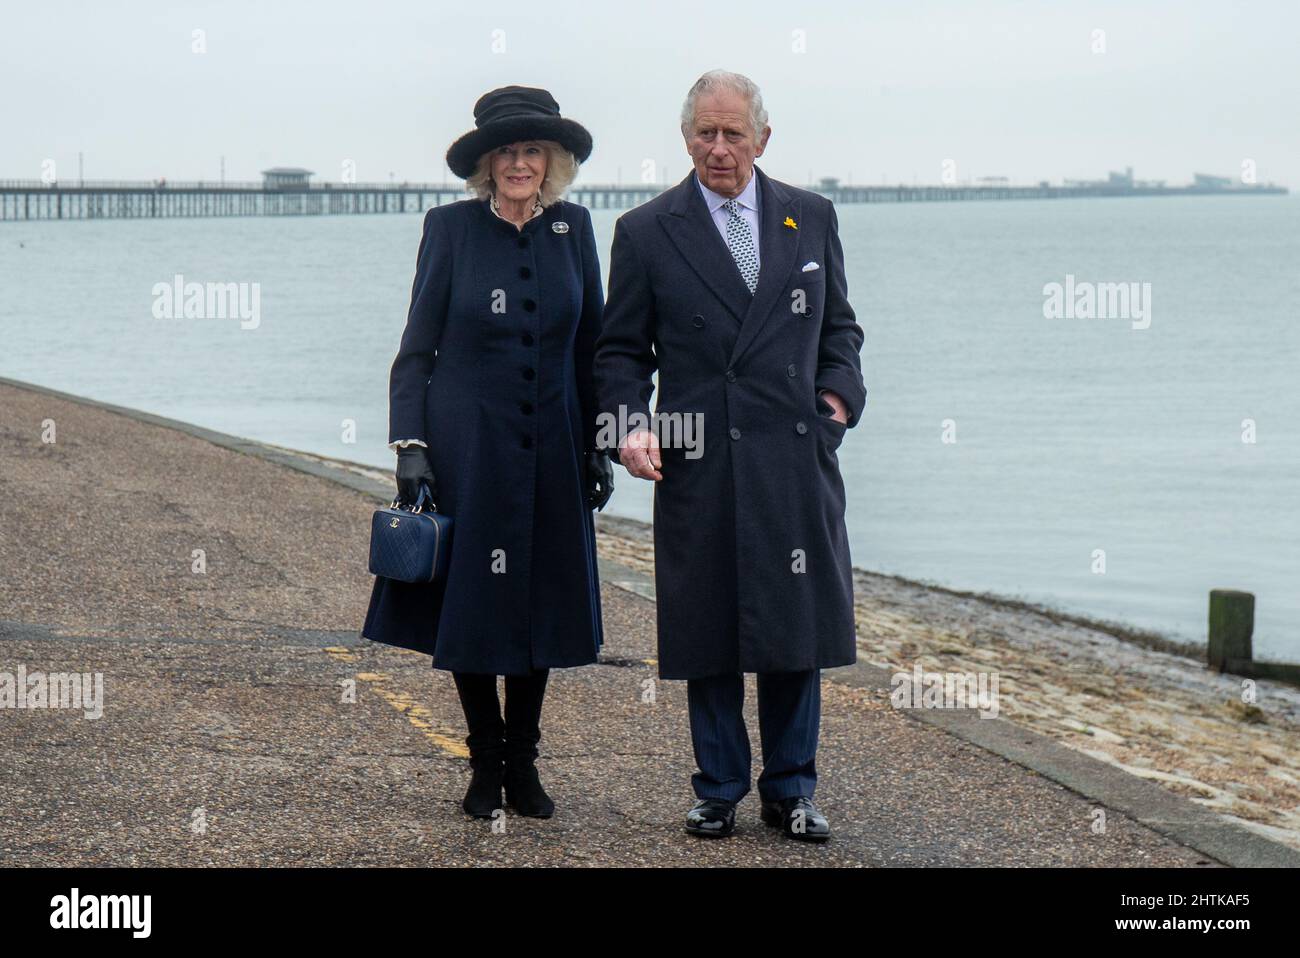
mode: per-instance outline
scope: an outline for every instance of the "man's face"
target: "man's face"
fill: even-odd
[[[745,96],[733,91],[723,90],[703,94],[697,99],[693,124],[686,131],[686,145],[700,181],[708,188],[721,195],[733,198],[743,191],[752,176],[754,159],[762,155],[771,132],[767,126],[757,136],[751,125]]]

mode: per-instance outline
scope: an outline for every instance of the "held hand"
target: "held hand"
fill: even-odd
[[[647,429],[640,429],[628,434],[619,449],[619,459],[632,476],[649,480],[656,481],[663,479],[660,470],[662,466],[659,443],[654,433]]]
[[[607,451],[597,451],[586,453],[586,486],[587,508],[601,511],[612,495],[614,487],[613,480],[613,468]]]
[[[434,475],[425,448],[413,445],[397,449],[398,458],[395,475],[399,502],[409,505],[414,505],[418,498],[421,482],[427,485],[431,496],[435,502],[437,493]]]
[[[818,394],[818,398],[822,400],[826,403],[833,409],[833,414],[829,417],[842,424],[848,424],[849,413],[847,405],[839,395],[829,390],[824,390]]]

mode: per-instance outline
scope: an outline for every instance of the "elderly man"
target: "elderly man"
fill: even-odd
[[[820,713],[820,669],[854,663],[856,655],[851,564],[844,519],[845,497],[836,451],[848,428],[858,423],[866,398],[859,353],[864,337],[849,304],[835,210],[827,199],[773,180],[753,165],[771,136],[758,86],[739,74],[712,70],[693,84],[683,107],[681,128],[694,171],[675,187],[618,219],[613,242],[608,297],[595,360],[599,402],[605,420],[647,424],[618,436],[618,456],[631,475],[655,482],[654,523],[660,677],[686,680],[697,773],[691,779],[698,800],[686,817],[688,833],[722,837],[734,830],[736,805],[751,788],[750,744],[743,718],[744,673],[756,673],[763,770],[758,779],[762,820],[796,839],[819,841],[829,838],[829,824],[812,802]],[[702,414],[702,450],[660,440],[658,424]],[[659,395],[653,418],[648,407],[657,371]]]

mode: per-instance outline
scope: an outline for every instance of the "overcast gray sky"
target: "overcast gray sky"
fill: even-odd
[[[1184,182],[1196,171],[1238,176],[1244,159],[1256,163],[1259,178],[1300,188],[1300,4],[1292,2],[970,2],[641,4],[367,2],[63,2],[5,3],[0,42],[0,178],[38,179],[43,161],[54,159],[60,179],[76,178],[78,150],[84,152],[87,179],[217,179],[223,154],[227,180],[253,179],[268,165],[307,166],[321,179],[340,180],[343,162],[353,160],[359,180],[442,180],[446,146],[472,125],[472,104],[483,91],[510,83],[544,86],[594,134],[595,150],[582,175],[587,181],[638,180],[648,159],[661,179],[677,180],[689,169],[676,121],[685,90],[702,71],[718,66],[746,73],[762,86],[773,129],[764,170],[796,184],[824,174],[861,182],[940,182],[945,159],[954,161],[959,179],[1003,174],[1018,182],[1094,176],[1132,164],[1138,177]],[[193,52],[195,30],[202,30],[207,52]],[[1105,52],[1093,51],[1102,30]]]

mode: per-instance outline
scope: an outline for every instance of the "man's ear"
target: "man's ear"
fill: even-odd
[[[765,126],[759,139],[757,150],[755,154],[756,158],[762,155],[767,145],[771,132],[771,126]]]

